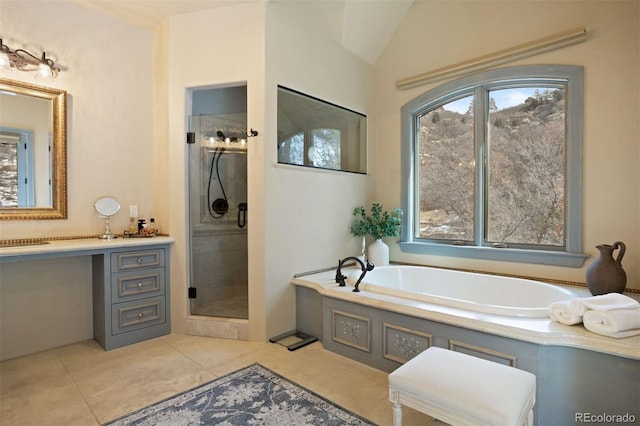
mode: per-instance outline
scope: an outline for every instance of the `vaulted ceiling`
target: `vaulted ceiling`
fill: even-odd
[[[316,1],[321,3],[333,31],[344,47],[370,64],[374,64],[414,0],[266,0],[271,2]],[[252,3],[260,0],[100,0],[74,0],[76,3],[132,24],[148,28],[156,28],[166,17],[221,7],[226,7],[243,3]]]
[[[371,64],[374,64],[405,15],[414,0],[320,0],[323,4],[334,32],[345,48]]]

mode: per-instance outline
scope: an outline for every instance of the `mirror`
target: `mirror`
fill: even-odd
[[[277,116],[278,144],[278,163],[366,174],[366,116],[350,110],[278,85]]]
[[[99,238],[109,240],[110,240],[116,237],[111,233],[110,228],[110,217],[118,213],[121,207],[120,203],[115,199],[111,197],[102,197],[97,200],[94,204],[96,211],[105,218],[105,233]]]
[[[20,220],[67,219],[66,136],[66,91],[4,79],[0,80],[0,220]]]

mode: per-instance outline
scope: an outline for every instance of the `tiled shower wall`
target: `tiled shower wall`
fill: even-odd
[[[196,315],[217,316],[231,318],[247,318],[248,314],[247,293],[248,295],[247,240],[246,230],[234,229],[236,230],[212,230],[205,234],[202,230],[192,237],[193,270],[192,285],[197,288],[197,298],[191,300],[191,314]]]

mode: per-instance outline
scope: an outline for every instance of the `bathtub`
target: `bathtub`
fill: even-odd
[[[380,266],[367,273],[359,286],[359,290],[418,301],[449,306],[482,313],[533,318],[541,318],[548,317],[547,308],[550,303],[579,297],[578,294],[564,288],[542,282],[524,279],[417,266]],[[353,286],[360,274],[360,270],[349,275],[348,283]]]

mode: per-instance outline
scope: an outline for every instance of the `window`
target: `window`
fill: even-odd
[[[281,142],[278,151],[278,158],[280,163],[299,165],[329,169],[340,170],[341,146],[341,133],[340,129],[311,129],[306,133],[298,133]],[[305,140],[309,141],[309,145],[305,147]]]
[[[33,132],[28,130],[0,127],[0,207],[34,207],[33,146]]]
[[[366,116],[283,87],[278,87],[278,163],[360,173],[366,173]]]
[[[573,66],[523,66],[485,72],[456,80],[431,90],[405,105],[402,110],[403,176],[403,207],[406,213],[403,229],[401,248],[407,252],[580,267],[586,258],[581,252],[582,214],[581,158],[582,134],[582,68]]]

